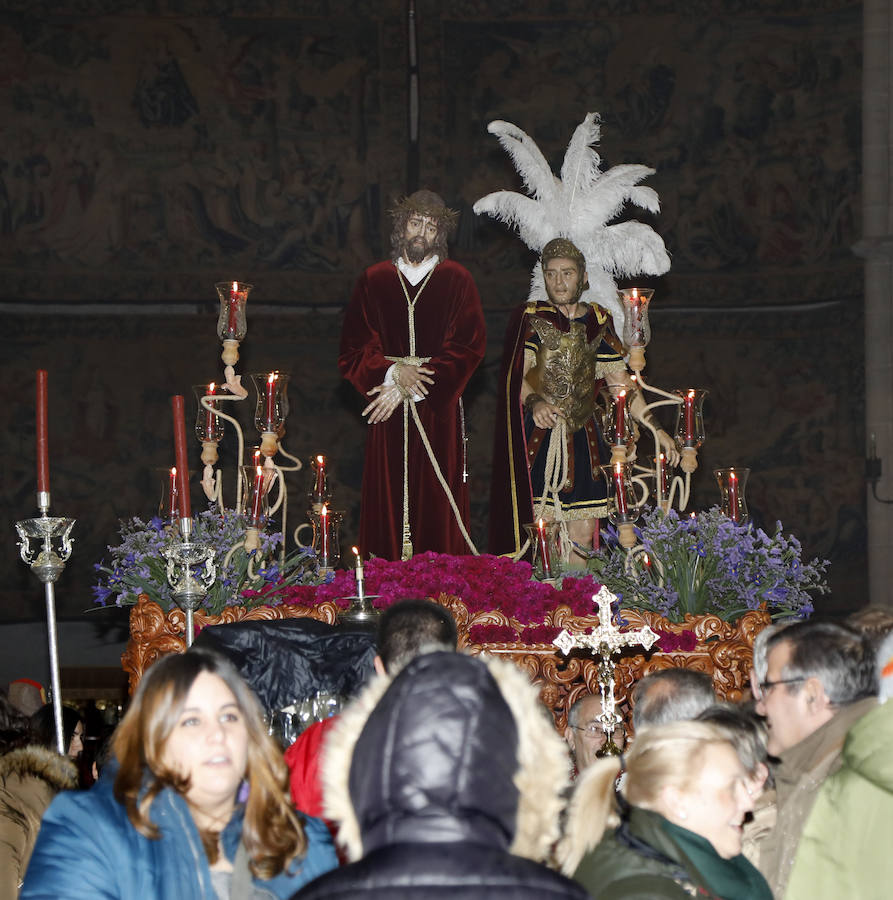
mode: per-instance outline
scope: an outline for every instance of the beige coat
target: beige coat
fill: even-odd
[[[768,882],[776,898],[783,898],[802,832],[820,786],[824,780],[841,766],[843,745],[847,733],[854,723],[877,706],[877,698],[871,697],[843,707],[832,719],[782,755],[780,764],[774,771],[777,800],[776,823],[759,843],[757,865]]]
[[[13,750],[0,757],[0,900],[16,900],[36,840],[42,817],[54,796],[60,791],[77,787],[77,771],[73,762],[42,746],[32,745]]]

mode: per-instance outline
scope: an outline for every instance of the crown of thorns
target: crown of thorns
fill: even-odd
[[[433,192],[425,190],[421,190],[397,200],[389,211],[393,218],[401,214],[411,215],[413,213],[430,217],[438,221],[439,226],[452,229],[458,221],[459,211],[448,208],[440,196]]]

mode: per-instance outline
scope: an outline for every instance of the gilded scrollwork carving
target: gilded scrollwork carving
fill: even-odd
[[[652,612],[624,608],[620,614],[626,629],[645,626],[674,636],[693,631],[698,641],[696,650],[645,653],[626,650],[617,660],[615,668],[615,695],[621,710],[628,716],[630,694],[635,683],[646,673],[672,667],[686,667],[710,674],[719,698],[731,701],[740,700],[748,690],[753,638],[771,619],[762,611],[750,611],[733,624],[714,616],[688,617],[681,623],[671,623]],[[552,713],[559,732],[566,728],[568,708],[581,693],[598,692],[597,669],[592,658],[577,650],[565,658],[552,644],[494,643],[481,644],[470,641],[469,632],[474,625],[509,626],[519,633],[525,626],[496,609],[471,614],[460,598],[442,595],[435,599],[450,611],[457,623],[460,649],[473,654],[486,653],[513,660],[541,687],[541,697]],[[129,674],[132,693],[146,668],[156,659],[171,652],[185,652],[185,615],[177,608],[165,614],[156,603],[142,596],[131,612],[131,639],[122,657],[123,668]],[[250,610],[240,607],[227,607],[218,617],[195,612],[196,628],[231,622],[307,617],[334,624],[340,608],[331,600],[313,607],[295,606],[257,607]],[[598,624],[598,615],[575,616],[567,606],[558,606],[547,615],[543,624],[579,633]]]

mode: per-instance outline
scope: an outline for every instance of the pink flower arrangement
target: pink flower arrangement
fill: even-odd
[[[683,651],[687,652],[695,650],[697,646],[697,638],[694,631],[687,629],[682,631],[678,634],[668,631],[660,629],[654,629],[659,636],[659,640],[657,646],[660,651],[665,652]]]
[[[550,642],[559,630],[542,626],[548,613],[559,605],[568,606],[576,617],[595,614],[592,597],[601,586],[592,575],[564,579],[560,589],[533,579],[529,562],[514,562],[509,558],[490,555],[472,556],[456,556],[427,552],[415,556],[407,562],[394,562],[372,557],[364,566],[366,595],[374,596],[373,606],[384,608],[401,599],[446,595],[458,597],[472,615],[496,609],[522,625],[540,627],[526,629],[525,643]],[[284,604],[314,606],[324,601],[334,601],[341,609],[349,605],[348,597],[357,592],[353,570],[338,571],[330,583],[317,586],[295,585],[277,593]],[[517,641],[519,636],[511,629],[509,641]],[[478,626],[488,629],[506,626]]]

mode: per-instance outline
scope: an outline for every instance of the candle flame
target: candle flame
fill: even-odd
[[[274,372],[271,372],[268,377],[268,384],[272,385],[278,377],[278,374]]]
[[[636,288],[632,288],[632,298],[637,300],[638,296],[638,289]]]
[[[324,503],[321,509],[321,516],[326,517],[327,517],[328,513],[327,507]]]
[[[317,459],[318,464],[322,465],[324,462],[324,457],[323,455],[319,455],[318,454]]]
[[[735,472],[731,471],[729,476],[731,481],[737,480],[737,476]]]
[[[257,467],[256,465],[256,474],[259,478],[263,476],[263,470],[262,466],[258,465]]]
[[[538,527],[541,531],[544,527],[544,521],[541,517],[538,521]]]
[[[234,281],[232,284],[232,292],[234,292],[234,293],[238,291],[238,282]]]
[[[644,563],[645,565],[650,567],[651,566],[651,562],[649,557],[647,553],[645,554],[644,555]]]
[[[177,471],[176,467],[172,467],[170,471],[171,476],[175,476],[177,472]]]
[[[690,388],[687,395],[689,399],[694,399],[695,395],[695,390]]]
[[[620,474],[622,473],[624,465],[622,462],[616,462],[614,465],[615,473]]]
[[[208,386],[208,394],[214,394],[215,392],[216,386],[214,382],[211,382]]]
[[[664,462],[666,458],[664,453],[662,452],[660,453],[659,454],[659,458],[662,463]]]
[[[358,557],[360,556],[358,548],[355,546],[351,547],[353,553]]]
[[[621,390],[618,396],[618,400],[620,398],[625,398],[626,396],[626,389],[622,389],[624,390]]]

